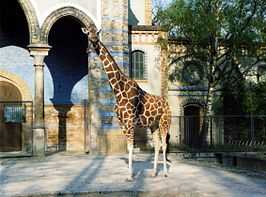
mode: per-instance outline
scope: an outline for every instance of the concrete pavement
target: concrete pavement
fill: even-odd
[[[57,196],[61,195],[66,196],[183,196],[202,196],[211,197],[215,196],[238,197],[266,197],[266,178],[265,174],[250,172],[243,170],[228,170],[215,165],[205,165],[200,162],[192,160],[186,160],[177,156],[176,154],[170,154],[169,158],[172,162],[168,164],[168,177],[164,179],[163,174],[162,154],[160,155],[159,170],[159,177],[149,178],[153,168],[153,154],[134,154],[134,163],[135,181],[131,183],[125,181],[127,174],[127,155],[94,156],[75,153],[58,153],[42,158],[36,158],[32,157],[26,158],[17,158],[1,159],[0,174],[0,196]]]

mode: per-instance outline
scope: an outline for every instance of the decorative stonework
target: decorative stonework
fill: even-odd
[[[38,43],[39,37],[39,27],[38,22],[34,8],[29,0],[18,0],[18,2],[20,5],[27,19],[29,29],[30,39],[30,43]]]
[[[197,104],[203,107],[207,106],[206,105],[206,103],[202,100],[201,100],[194,98],[191,98],[187,99],[180,103],[180,106],[181,108],[187,105],[188,104],[193,104],[191,103],[196,104]]]
[[[1,70],[0,68],[0,81],[6,81],[15,85],[20,91],[22,95],[22,100],[27,101],[32,101],[32,96],[29,88],[26,82],[16,75],[13,74],[4,70]]]
[[[49,32],[54,23],[59,19],[66,16],[70,16],[76,18],[81,25],[87,28],[88,28],[91,26],[95,26],[91,18],[90,18],[82,11],[76,8],[72,7],[65,7],[58,9],[51,13],[46,19],[43,24],[41,28],[40,41],[42,43],[48,43],[48,40]]]
[[[130,37],[129,42],[129,44],[133,44],[148,45],[158,45],[157,40],[158,42],[158,37],[162,36],[162,32],[163,33],[160,28],[153,26],[132,26],[134,27],[130,27],[129,32]]]

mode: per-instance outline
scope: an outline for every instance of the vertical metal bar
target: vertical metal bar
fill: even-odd
[[[212,116],[208,117],[210,118],[210,144],[212,148],[213,146],[213,135],[212,126],[213,126],[212,123],[213,125],[212,121],[213,123]]]
[[[185,116],[185,125],[186,139],[186,145],[190,144],[189,143],[189,136],[190,138],[189,133],[189,129],[188,124],[189,126],[188,121],[188,117]]]
[[[86,100],[85,98],[83,102],[84,106],[84,115],[83,113],[84,117],[84,151],[86,151],[87,145],[87,131],[86,122],[87,124],[86,110],[87,106],[86,105]]]
[[[31,110],[30,108],[31,117],[31,121],[30,125],[32,126],[30,126],[31,130],[30,128],[31,142],[31,155],[33,155],[33,110],[34,112],[33,105],[33,101],[30,101],[30,106]]]
[[[252,114],[250,117],[250,140],[254,140],[254,117]]]
[[[221,123],[221,115],[219,116],[218,127],[219,136],[219,140],[218,144],[221,145],[223,140],[222,141],[222,136]]]
[[[255,126],[254,117],[252,114],[252,140],[254,140],[255,134],[254,136],[255,130],[254,132],[255,128],[254,124]]]
[[[179,116],[179,142],[181,146],[182,143],[182,116]]]

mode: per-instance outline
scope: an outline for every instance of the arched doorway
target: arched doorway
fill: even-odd
[[[81,97],[87,98],[87,91],[74,92],[79,95],[73,95],[75,85],[82,82],[85,83],[87,82],[87,78],[83,78],[88,75],[88,57],[86,51],[88,44],[87,36],[81,32],[81,27],[82,27],[78,20],[71,16],[65,16],[56,21],[53,25],[49,33],[49,44],[53,47],[46,58],[45,61],[48,68],[50,70],[53,81],[54,93],[53,98],[50,99],[53,104],[79,104],[83,100],[78,98]],[[46,86],[50,86],[50,84],[45,84]],[[88,86],[86,85],[82,88],[86,88]]]
[[[191,147],[193,147],[197,146],[198,138],[199,140],[200,128],[200,106],[196,105],[188,105],[184,107],[184,141],[185,145],[187,145]]]
[[[78,124],[84,124],[76,116],[68,114],[80,114],[78,106],[84,99],[88,98],[88,74],[88,56],[86,52],[88,45],[88,40],[86,35],[82,33],[81,28],[82,26],[78,19],[72,16],[65,16],[58,19],[52,26],[49,32],[49,44],[53,47],[50,52],[45,61],[46,65],[50,72],[53,80],[53,84],[44,83],[46,87],[54,87],[53,96],[50,100],[53,106],[51,107],[50,103],[46,103],[46,109],[54,110],[54,112],[58,114],[58,123],[57,128],[49,122],[46,122],[47,138],[47,146],[50,147],[57,146],[59,151],[64,151],[70,148],[68,143],[70,140],[76,142],[82,142],[82,130],[76,130]],[[56,133],[57,137],[53,134]]]
[[[14,85],[8,82],[2,81],[0,81],[0,101],[2,101],[7,102],[7,104],[3,104],[3,102],[0,106],[0,152],[19,151],[23,150],[22,149],[22,124],[20,123],[9,122],[6,118],[7,108],[11,106],[8,106],[8,100],[9,101],[21,101],[22,99],[22,95],[19,89]]]
[[[24,48],[26,48],[29,43],[29,33],[27,21],[24,13],[17,1],[0,1],[0,47],[12,46],[18,46]]]

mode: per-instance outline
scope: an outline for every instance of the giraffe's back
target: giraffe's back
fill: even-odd
[[[168,102],[164,99],[162,97],[150,94],[142,90],[141,94],[139,97],[139,105],[136,112],[137,120],[137,125],[140,127],[159,127],[159,124],[162,119],[164,119],[170,124],[171,119],[171,115],[170,110],[168,104]],[[167,124],[166,122],[164,123]]]
[[[134,124],[140,127],[149,127],[158,128],[160,121],[164,120],[165,124],[170,124],[171,119],[171,115],[168,103],[166,100],[159,96],[153,95],[148,93],[141,89],[135,81],[126,79],[124,83],[120,81],[119,90],[114,89],[115,94],[117,99],[117,103],[116,110],[119,121],[125,123],[132,119],[134,120]]]

